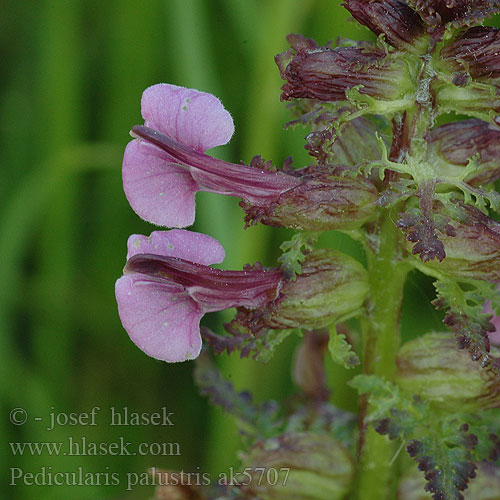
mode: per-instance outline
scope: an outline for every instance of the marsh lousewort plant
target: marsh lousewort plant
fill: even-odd
[[[499,352],[500,312],[500,195],[494,185],[500,177],[500,29],[484,26],[485,18],[500,11],[500,0],[344,0],[348,12],[377,36],[374,42],[341,41],[323,46],[300,35],[289,35],[290,50],[275,57],[283,82],[281,97],[295,114],[291,125],[305,127],[310,164],[296,168],[286,161],[281,169],[257,155],[249,164],[224,162],[205,153],[210,148],[228,143],[234,131],[232,118],[215,96],[195,90],[160,83],[145,90],[142,100],[143,125],[133,126],[123,162],[123,188],[133,209],[146,221],[172,229],[130,237],[124,275],[115,284],[120,317],[131,339],[148,355],[171,363],[197,358],[195,377],[203,393],[237,417],[248,446],[241,454],[243,465],[252,471],[240,485],[228,484],[209,494],[215,498],[400,500],[431,497],[435,500],[499,498],[500,418],[500,356]],[[281,246],[283,253],[272,269],[254,263],[241,270],[223,270],[211,266],[223,262],[225,249],[211,237],[186,230],[195,221],[195,195],[200,190],[239,198],[246,226],[259,223],[296,230],[295,235]],[[255,405],[247,393],[238,393],[217,372],[207,351],[200,354],[203,337],[208,351],[234,353],[268,361],[281,341],[290,334],[304,336],[292,369],[301,396],[282,408],[274,401]],[[433,303],[443,317],[442,331],[424,332],[401,346],[400,319],[405,281],[413,269],[432,278],[437,293]],[[348,370],[359,364],[362,372],[348,382],[360,393],[358,417],[331,405],[323,363],[327,354]],[[362,244],[365,254],[363,263],[337,250],[319,247],[318,236],[325,231],[342,231]],[[236,315],[223,332],[214,332],[199,324],[203,314],[236,307]],[[467,490],[477,473],[493,496],[485,496],[486,486]],[[265,474],[257,481],[258,468],[279,472],[275,478]]]

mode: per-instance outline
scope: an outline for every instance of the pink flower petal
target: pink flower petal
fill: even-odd
[[[158,225],[170,227],[185,227],[193,224],[195,216],[195,194],[198,190],[197,185],[190,173],[181,167],[162,158],[154,147],[134,140],[127,145],[124,155],[122,169],[123,185],[126,196],[133,210],[143,219]]]
[[[117,280],[115,287],[115,291],[120,318],[125,329],[134,343],[149,356],[169,362],[179,362],[196,358],[201,350],[201,338],[199,330],[199,322],[203,313],[196,303],[183,293],[178,286],[148,281],[147,277],[137,274],[130,276],[124,276]]]
[[[143,92],[141,104],[142,115],[145,120],[145,126],[158,130],[169,136],[184,145],[201,152],[216,146],[226,144],[234,134],[234,125],[231,115],[225,109],[220,101],[213,95],[195,90],[168,84],[158,84],[150,87]]]
[[[148,237],[141,235],[131,235],[128,240],[127,245],[128,249],[127,260],[133,256],[139,254],[150,254],[168,257],[177,257],[192,262],[205,265],[210,265],[223,262],[225,255],[225,251],[221,244],[215,239],[205,234],[179,229],[175,229],[168,231],[155,231]]]

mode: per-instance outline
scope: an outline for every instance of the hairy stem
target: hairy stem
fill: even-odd
[[[400,345],[400,312],[405,278],[408,268],[400,259],[398,253],[400,234],[387,211],[380,216],[377,248],[368,250],[368,270],[370,278],[370,294],[366,317],[363,323],[364,347],[364,373],[377,375],[391,381],[395,371],[395,358]],[[367,425],[370,414],[370,407],[364,399],[361,403],[360,421],[361,435],[359,453],[359,463],[356,500],[390,500],[393,496],[394,488],[392,482],[395,473],[391,469],[391,462],[395,453],[395,446],[387,437],[377,434],[373,428]]]

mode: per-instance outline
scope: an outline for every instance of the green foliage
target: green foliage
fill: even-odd
[[[499,310],[500,304],[500,296],[495,286],[485,282],[474,280],[463,282],[442,279],[434,283],[437,293],[437,297],[433,302],[437,309],[446,309],[444,323],[452,329],[456,336],[458,347],[469,351],[473,360],[480,362],[483,367],[500,376],[500,360],[490,354],[490,346],[488,334],[493,328],[489,320],[489,316],[483,312],[484,305],[487,300],[491,301],[494,309]]]
[[[353,353],[351,344],[347,342],[345,335],[337,333],[334,327],[330,327],[330,339],[328,344],[328,348],[331,356],[334,361],[347,369],[351,369],[360,364],[359,358],[354,351]]]
[[[305,232],[296,233],[290,241],[283,242],[280,247],[283,253],[278,260],[284,270],[288,275],[290,280],[296,280],[296,275],[300,275],[302,271],[301,265],[305,260],[307,252],[311,251],[314,247],[314,243],[318,237],[318,233],[309,232],[305,231]]]
[[[223,378],[211,360],[208,354],[204,353],[196,360],[196,367],[194,373],[195,380],[202,394],[208,396],[213,404],[219,406],[236,418],[239,424],[239,429],[247,438],[249,443],[260,438],[270,437],[276,434],[282,423],[278,418],[278,406],[276,402],[270,401],[258,405],[253,402],[251,394],[247,391],[237,392],[231,383]]]
[[[310,431],[318,433],[327,433],[354,451],[357,439],[356,419],[354,415],[339,409],[326,402],[301,400],[303,404],[296,408],[292,405],[284,411],[276,401],[265,401],[257,404],[248,390],[238,392],[231,383],[222,376],[207,352],[203,352],[195,362],[194,378],[202,394],[210,398],[211,403],[221,408],[236,420],[239,431],[244,437],[247,446],[258,440],[273,437],[286,432],[297,432]]]
[[[261,330],[255,334],[239,324],[231,323],[225,326],[230,334],[216,334],[207,328],[202,326],[201,330],[202,336],[217,355],[226,352],[229,354],[239,350],[241,358],[251,357],[255,360],[266,363],[272,358],[276,348],[292,333],[300,333],[300,331],[295,329],[277,330]]]
[[[498,438],[492,433],[499,430],[493,412],[485,412],[479,415],[440,412],[434,409],[425,401],[417,397],[404,393],[395,385],[379,377],[364,375],[359,375],[352,380],[351,385],[357,389],[360,394],[367,394],[370,407],[369,420],[380,434],[387,435],[391,439],[399,439],[407,444],[406,448],[409,454],[418,464],[418,468],[423,472],[427,481],[426,490],[432,493],[434,500],[450,500],[463,499],[461,492],[465,490],[469,481],[475,477],[476,462],[496,458],[498,454]]]

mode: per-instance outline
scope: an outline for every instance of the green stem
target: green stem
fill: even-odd
[[[363,323],[364,345],[364,373],[372,374],[391,380],[395,371],[395,358],[400,345],[400,314],[404,283],[408,267],[398,258],[398,245],[399,232],[387,211],[381,215],[378,236],[378,245],[367,252],[368,270],[370,278],[370,297],[367,309],[367,316]],[[367,420],[370,414],[370,408],[365,399],[361,404],[360,420],[361,432],[356,500],[390,500],[393,496],[393,492],[391,462],[396,451],[394,444],[385,436],[377,434],[372,427],[367,425]]]

